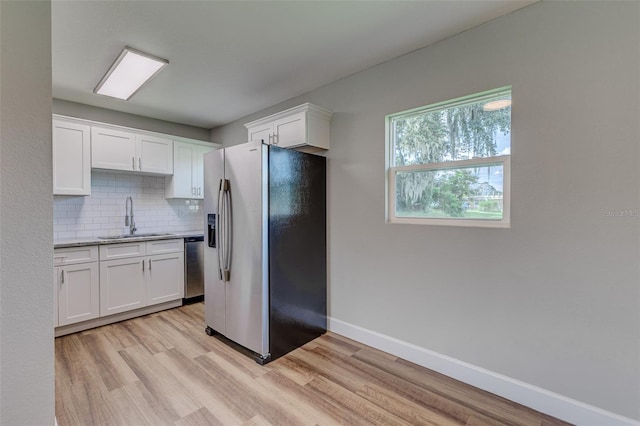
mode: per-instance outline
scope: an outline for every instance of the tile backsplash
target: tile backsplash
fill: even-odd
[[[134,207],[134,219],[138,233],[163,232],[201,231],[204,226],[201,200],[165,199],[165,176],[146,176],[104,171],[92,171],[92,181],[91,196],[54,196],[53,224],[54,228],[54,240],[74,238],[95,238],[107,235],[128,233],[128,226],[124,225],[126,197],[132,196]]]

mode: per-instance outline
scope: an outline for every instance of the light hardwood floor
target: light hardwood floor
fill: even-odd
[[[550,417],[335,334],[330,333],[263,367],[214,337],[207,336],[204,331],[203,304],[198,303],[62,337],[56,338],[56,416],[60,426],[77,425],[204,425],[480,425],[528,425],[549,426],[567,424]]]

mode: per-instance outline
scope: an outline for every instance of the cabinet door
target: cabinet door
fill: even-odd
[[[91,166],[94,168],[131,171],[137,170],[136,159],[136,145],[135,134],[118,130],[98,127],[95,126],[91,128]]]
[[[58,289],[58,325],[61,326],[97,318],[100,312],[99,298],[98,263],[95,262],[59,267],[60,273]]]
[[[90,127],[86,125],[54,119],[53,121],[52,136],[53,180],[53,195],[91,195],[91,160]]]
[[[134,258],[129,258],[105,261],[100,262],[100,316],[105,316],[140,308],[145,306],[145,295],[144,270],[146,266],[144,257],[138,257]]]
[[[58,293],[59,277],[61,269],[60,267],[54,267],[53,270],[54,275],[53,276],[53,287],[54,315],[53,320],[54,318],[54,327],[57,327],[59,325],[58,318]]]
[[[136,135],[136,144],[138,157],[136,166],[136,170],[145,172],[170,175],[173,174],[173,140],[146,135]]]
[[[157,304],[182,298],[184,293],[184,254],[181,252],[171,254],[151,256],[146,258],[147,260],[148,268],[145,276],[146,280],[146,304],[149,305]]]
[[[167,178],[167,182],[165,194],[166,198],[177,198],[200,199],[204,198],[203,157],[205,153],[212,151],[213,147],[174,141],[174,165],[173,176]]]
[[[248,137],[249,141],[258,141],[262,140],[264,143],[271,144],[271,139],[270,137],[273,133],[273,128],[272,123],[266,123],[268,124],[259,125],[248,129]]]
[[[298,146],[307,143],[306,130],[306,112],[300,112],[287,117],[276,120],[273,124],[273,127],[275,135],[275,144],[283,148]]]
[[[174,142],[174,172],[172,177],[168,178],[166,198],[192,198],[195,193],[195,185],[193,181],[193,157],[196,146],[191,144],[179,142]]]
[[[214,149],[210,147],[197,146],[194,153],[193,162],[193,182],[195,190],[195,199],[204,199],[204,178],[203,174],[204,166],[204,155]]]

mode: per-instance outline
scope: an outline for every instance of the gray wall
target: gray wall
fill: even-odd
[[[640,419],[640,351],[639,194],[640,88],[640,2],[545,2],[536,4],[436,44],[369,69],[211,132],[211,140],[228,146],[246,141],[245,122],[308,101],[333,110],[329,172],[330,316],[379,332],[634,419]],[[506,230],[385,224],[385,149],[384,116],[396,112],[510,84],[513,88],[512,133],[512,227]]]
[[[145,117],[88,105],[59,99],[53,99],[53,112],[57,114],[101,122],[139,129],[199,140],[207,141],[209,138],[209,129],[202,128]]]
[[[52,425],[54,421],[53,304],[52,271],[53,266],[52,219],[51,97],[51,6],[49,1],[27,2],[0,1],[0,166],[1,173],[0,182],[0,425]]]

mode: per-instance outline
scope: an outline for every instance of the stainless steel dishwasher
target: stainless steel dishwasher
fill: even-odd
[[[185,266],[184,271],[185,275],[184,280],[184,298],[183,303],[192,303],[200,301],[204,299],[204,281],[203,248],[204,236],[192,236],[184,238],[185,248],[184,252],[185,254],[184,258]]]

